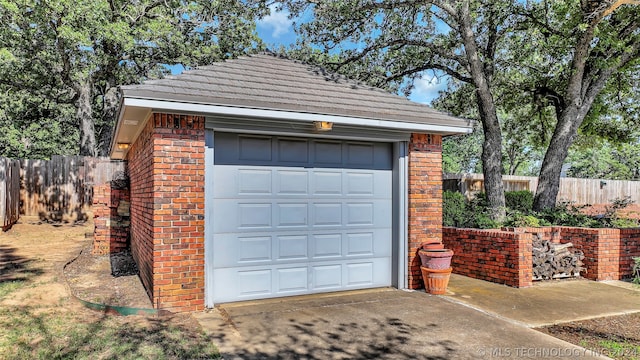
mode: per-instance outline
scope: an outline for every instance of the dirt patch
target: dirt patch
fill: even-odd
[[[138,308],[153,308],[146,292],[140,281],[136,264],[129,251],[117,254],[100,256],[91,255],[91,244],[82,250],[78,257],[65,267],[64,274],[73,294],[80,299],[91,302],[114,306],[122,306]]]
[[[74,294],[86,300],[103,301],[117,306],[152,307],[136,274],[137,270],[128,253],[111,256],[90,256],[91,239],[84,235],[93,231],[93,223],[45,223],[34,217],[23,217],[8,232],[0,232],[0,330],[0,359],[92,358],[161,359],[219,358],[213,337],[206,335],[191,314],[172,314],[161,316],[117,316],[89,309],[74,299]]]
[[[640,313],[599,318],[539,328],[537,330],[563,340],[583,347],[615,359],[640,359]]]

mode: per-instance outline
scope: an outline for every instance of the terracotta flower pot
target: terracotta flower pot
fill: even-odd
[[[447,288],[452,270],[452,268],[444,269],[430,269],[422,266],[421,269],[426,292],[432,294],[437,295],[441,295],[446,293]]]
[[[422,243],[421,248],[424,250],[439,250],[444,249],[444,244],[443,244],[440,242],[424,242],[426,243]]]
[[[454,254],[452,250],[448,249],[444,249],[426,250],[420,249],[418,253],[420,257],[422,266],[432,269],[440,270],[447,269],[451,267],[451,260]]]

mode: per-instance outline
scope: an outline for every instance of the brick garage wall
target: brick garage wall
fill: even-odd
[[[453,272],[474,278],[517,287],[528,287],[532,285],[532,247],[533,235],[522,232],[512,232],[496,230],[463,229],[446,227],[443,230],[443,242],[446,248],[452,249],[454,253],[452,261]]]
[[[120,252],[126,249],[129,245],[130,223],[130,197],[128,188],[121,189],[113,188],[110,182],[102,185],[97,185],[93,187],[93,198],[92,209],[94,216],[94,237],[92,254],[97,255],[106,255]]]
[[[156,308],[179,312],[201,310],[204,306],[204,117],[154,113],[142,134],[130,150],[128,156],[131,181],[132,213],[132,250],[141,271],[141,277]]]
[[[420,260],[417,253],[422,243],[428,240],[442,242],[442,137],[438,135],[422,134],[412,134],[409,146],[408,181],[408,262],[409,266],[408,273],[408,285],[411,290],[423,287],[420,265]]]
[[[138,266],[141,280],[150,298],[153,299],[154,278],[153,273],[154,261],[153,257],[154,235],[153,214],[154,209],[153,186],[153,136],[154,126],[153,122],[149,121],[127,153],[128,167],[130,180],[131,212],[131,248],[132,254]]]

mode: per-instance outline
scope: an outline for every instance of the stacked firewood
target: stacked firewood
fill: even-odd
[[[542,280],[563,278],[580,276],[580,272],[586,270],[583,266],[584,253],[579,250],[573,249],[573,244],[569,242],[564,244],[556,243],[546,240],[535,239],[533,243],[533,280]]]

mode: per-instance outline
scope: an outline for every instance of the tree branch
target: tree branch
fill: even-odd
[[[403,78],[403,77],[421,72],[426,70],[435,69],[440,70],[453,77],[463,82],[472,84],[474,80],[470,77],[465,76],[449,67],[439,64],[429,63],[421,66],[406,70],[396,74],[390,76],[386,78],[386,81],[391,81]]]

